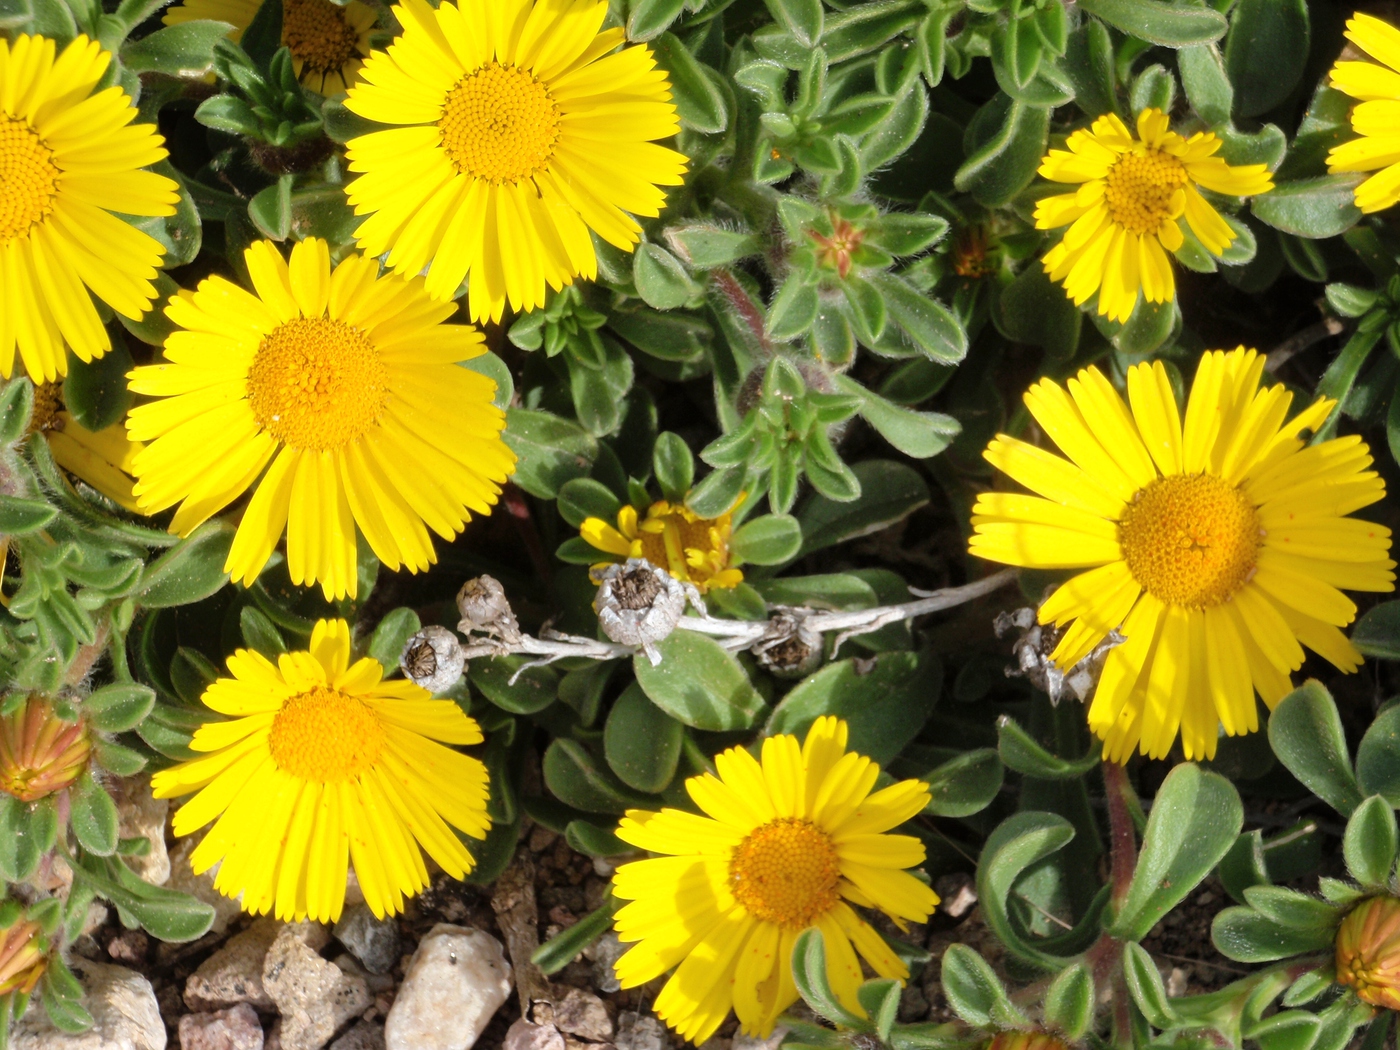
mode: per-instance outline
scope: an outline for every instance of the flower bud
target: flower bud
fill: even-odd
[[[442,692],[452,686],[461,677],[466,660],[464,651],[456,636],[447,628],[437,625],[431,625],[422,629],[409,638],[401,655],[400,664],[406,676],[416,684],[434,693]]]
[[[1368,1004],[1393,1010],[1400,1009],[1400,899],[1388,896],[1376,896],[1363,901],[1343,918],[1335,939],[1337,983],[1353,988],[1359,1000]]]
[[[33,991],[47,966],[47,948],[39,925],[29,920],[22,920],[6,929],[0,931],[0,995],[16,992],[23,995]]]
[[[488,574],[467,581],[457,595],[457,603],[461,619],[457,628],[465,635],[475,631],[493,635],[509,646],[518,643],[521,637],[518,623],[501,584]]]
[[[750,648],[760,666],[779,678],[801,678],[820,665],[823,653],[823,636],[806,626],[805,619],[784,608],[771,617],[767,634]]]
[[[987,1050],[1069,1050],[1066,1043],[1059,1038],[1046,1032],[1032,1031],[1009,1030],[999,1032],[988,1045]]]
[[[661,655],[654,645],[669,636],[683,615],[687,599],[684,587],[668,573],[641,558],[630,558],[625,563],[609,565],[600,575],[600,585],[594,604],[603,631],[610,640],[623,645],[640,646],[654,666],[660,663]]]
[[[88,766],[92,741],[83,722],[67,722],[57,716],[49,700],[31,694],[16,711],[0,718],[0,790],[24,802],[32,802],[69,787]]]

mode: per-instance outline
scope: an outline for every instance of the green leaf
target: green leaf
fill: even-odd
[[[375,660],[385,669],[386,674],[398,667],[399,659],[410,637],[420,630],[422,625],[418,614],[410,608],[399,607],[389,611],[380,621],[372,634],[365,654]]]
[[[19,440],[24,434],[29,423],[33,407],[33,385],[25,380],[24,376],[19,376],[0,386],[0,443],[8,445]]]
[[[1313,927],[1294,927],[1286,926],[1248,907],[1230,907],[1218,913],[1212,923],[1212,941],[1223,955],[1236,961],[1251,963],[1267,962],[1332,947],[1334,931]]]
[[[507,425],[502,437],[519,458],[512,481],[527,493],[542,499],[556,499],[561,485],[572,479],[586,476],[598,454],[597,440],[577,424],[547,412],[515,408],[507,410]]]
[[[776,515],[770,514],[751,519],[734,532],[730,541],[731,552],[743,563],[763,565],[780,565],[797,556],[802,544],[802,531],[797,519],[789,515]]]
[[[657,436],[653,449],[653,472],[666,500],[682,503],[694,483],[694,457],[686,441],[675,432],[665,431]]]
[[[1041,266],[1027,266],[1010,284],[1003,287],[997,302],[1002,328],[1012,340],[1039,346],[1056,359],[1066,360],[1072,357],[1079,343],[1083,315],[1061,288],[1052,282]]]
[[[70,806],[70,825],[77,840],[88,852],[100,856],[108,856],[115,852],[119,836],[119,818],[115,804],[106,791],[95,782],[90,771],[85,770],[69,791]]]
[[[638,294],[647,305],[663,310],[675,309],[682,306],[697,294],[698,288],[681,263],[674,255],[658,245],[643,243],[634,252],[633,277]]]
[[[106,354],[87,363],[75,358],[70,360],[68,373],[63,382],[63,401],[69,412],[81,426],[95,433],[105,429],[121,420],[133,402],[133,397],[128,389],[126,377],[134,362],[124,343],[118,341]]]
[[[609,766],[625,784],[639,791],[657,793],[670,784],[675,775],[685,734],[685,727],[652,702],[637,683],[633,681],[614,702],[604,727],[604,755]]]
[[[871,1027],[867,1021],[847,1009],[831,989],[823,937],[820,929],[810,928],[799,934],[794,945],[791,963],[793,980],[797,990],[813,1011],[835,1024],[858,1031],[868,1031]]]
[[[833,501],[818,495],[808,501],[797,515],[803,531],[803,555],[854,538],[883,530],[928,503],[930,497],[927,484],[919,473],[907,465],[887,460],[868,460],[854,465],[852,469],[860,485],[861,496],[852,502]]]
[[[521,667],[531,663],[534,658],[522,655],[511,655],[476,659],[469,661],[468,674],[472,685],[496,706],[513,714],[534,714],[549,706],[558,697],[559,673],[551,666],[537,666],[521,671]]]
[[[765,736],[789,733],[802,738],[817,718],[832,714],[847,720],[850,732],[849,748],[886,765],[919,733],[938,700],[943,674],[941,662],[933,652],[881,652],[872,662],[847,659],[828,664],[803,679],[785,696],[765,726]]]
[[[147,608],[160,608],[191,604],[211,595],[229,580],[223,567],[232,544],[235,528],[224,522],[216,520],[201,526],[145,569],[133,595],[138,603]]]
[[[1331,930],[1336,927],[1341,915],[1341,909],[1330,903],[1284,887],[1274,886],[1253,886],[1244,891],[1245,902],[1258,913],[1286,927],[1301,929],[1320,929]]]
[[[260,131],[260,122],[251,105],[241,98],[231,94],[223,94],[210,97],[200,104],[195,113],[195,119],[204,126],[233,135],[254,136]]]
[[[240,43],[243,50],[256,65],[266,72],[274,55],[282,45],[283,29],[283,7],[277,0],[263,0],[241,37]]]
[[[653,41],[651,46],[658,65],[668,73],[673,101],[682,124],[694,131],[704,134],[716,134],[727,130],[730,120],[730,94],[719,74],[708,66],[698,61],[674,34],[664,33]]]
[[[824,12],[821,0],[765,0],[766,6],[777,24],[781,26],[803,47],[814,47],[821,38],[824,26]]]
[[[555,738],[546,749],[542,762],[543,779],[551,793],[562,802],[584,812],[619,815],[629,808],[651,808],[653,800],[632,791],[604,766],[599,764],[588,750],[579,742],[564,738]]]
[[[756,724],[765,707],[763,700],[734,656],[709,637],[694,631],[677,629],[656,645],[663,659],[654,668],[645,655],[639,653],[633,662],[637,682],[653,703],[680,722],[693,728],[717,732],[745,729]]]
[[[664,32],[680,14],[683,8],[684,0],[636,0],[632,4],[627,26],[629,40],[635,41],[649,41]]]
[[[1276,1013],[1255,1024],[1244,1027],[1241,1034],[1257,1043],[1262,1050],[1311,1050],[1318,1038],[1322,1024],[1318,1016],[1302,1009]]]
[[[12,535],[35,531],[49,524],[57,515],[57,509],[42,500],[0,494],[0,535]]]
[[[669,228],[666,232],[666,240],[687,265],[702,271],[729,265],[763,250],[763,241],[755,235],[727,229],[710,224],[695,223]]]
[[[1345,816],[1349,816],[1361,802],[1363,797],[1352,770],[1344,733],[1336,706],[1330,694],[1321,683],[1311,679],[1283,699],[1271,714],[1268,725],[1268,737],[1275,754],[1294,776],[1313,792]]]
[[[1381,794],[1392,806],[1400,804],[1400,705],[1393,705],[1382,711],[1367,730],[1358,747],[1356,757],[1356,775],[1360,791],[1368,795]]]
[[[893,446],[907,455],[917,458],[931,458],[944,450],[961,431],[961,424],[954,418],[943,413],[915,411],[892,403],[846,375],[837,374],[831,377],[837,390],[861,399],[860,415]]]
[[[146,765],[146,758],[140,753],[130,748],[99,738],[93,742],[93,756],[99,766],[103,769],[118,776],[131,776],[141,771]]]
[[[225,37],[234,27],[224,21],[194,20],[164,27],[137,41],[128,42],[120,51],[121,61],[126,68],[138,73],[156,73],[185,78],[201,77],[212,68],[214,44]]]
[[[889,320],[898,325],[906,339],[914,348],[934,362],[955,365],[966,356],[968,346],[967,335],[961,323],[944,304],[917,291],[905,281],[893,273],[877,273],[870,276],[870,282],[882,295]]]
[[[1178,1021],[1169,999],[1159,971],[1150,954],[1139,943],[1129,941],[1124,945],[1123,966],[1124,974],[1130,995],[1150,1025],[1155,1028],[1166,1029],[1175,1027]]]
[[[290,236],[292,224],[292,206],[291,189],[295,177],[291,175],[282,175],[276,183],[261,190],[248,203],[248,215],[255,227],[265,236],[275,241],[284,241]]]
[[[1186,95],[1196,113],[1210,126],[1229,122],[1234,103],[1234,90],[1226,73],[1224,63],[1216,44],[1206,44],[1182,48],[1177,55],[1177,66]]]
[[[579,956],[581,952],[606,932],[611,925],[613,916],[624,902],[613,896],[610,890],[601,906],[534,950],[529,959],[546,975],[557,973]]]
[[[1353,194],[1363,175],[1340,174],[1277,183],[1272,191],[1254,199],[1251,208],[1253,214],[1264,223],[1284,232],[1311,239],[1320,239],[1339,235],[1352,227],[1361,219],[1361,213],[1354,203]]]
[[[1132,883],[1111,928],[1116,936],[1138,941],[1205,878],[1235,842],[1244,819],[1238,794],[1228,780],[1188,762],[1176,766],[1168,775],[1154,799]]]
[[[1265,885],[1270,883],[1263,845],[1262,832],[1257,829],[1242,833],[1218,866],[1217,874],[1229,895],[1238,902],[1244,903],[1244,890],[1256,885]]]
[[[1351,641],[1364,655],[1389,660],[1400,660],[1400,601],[1390,601],[1378,604],[1366,612],[1352,629]]]
[[[818,288],[811,281],[807,274],[794,271],[783,281],[768,310],[765,328],[771,338],[780,341],[795,339],[806,333],[817,319],[820,303]]]
[[[1013,101],[1004,95],[998,95],[982,108],[969,126],[965,143],[966,158],[954,176],[954,186],[961,191],[971,193],[988,208],[1006,204],[1031,182],[1045,152],[1049,125],[1049,108]]]
[[[1007,910],[1007,902],[1021,876],[1031,867],[1064,847],[1076,835],[1073,825],[1057,814],[1024,810],[1001,823],[986,840],[978,862],[977,889],[985,922],[1014,955],[1042,969],[1058,973],[1064,961],[1026,940],[1013,925]]]
[[[1080,1039],[1087,1030],[1093,1018],[1094,1006],[1094,982],[1088,967],[1082,962],[1065,969],[1051,984],[1045,995],[1044,1004],[1044,1015],[1046,1023],[1053,1029],[1057,1029],[1073,1042]]]
[[[1205,7],[1183,2],[1168,3],[1163,0],[1080,0],[1080,8],[1133,37],[1152,43],[1175,48],[1210,43],[1224,36],[1228,25],[1225,15]]]
[[[100,732],[115,733],[130,731],[149,714],[155,704],[155,691],[145,685],[119,682],[97,689],[81,703],[81,712],[88,723]]]
[[[1333,282],[1326,285],[1324,292],[1329,306],[1341,316],[1351,318],[1360,317],[1376,306],[1380,291],[1342,282]]]
[[[1365,799],[1353,812],[1347,824],[1343,841],[1343,852],[1348,871],[1360,884],[1382,890],[1389,885],[1397,851],[1397,825],[1394,809],[1388,800],[1378,794]]]
[[[96,892],[133,918],[147,931],[159,940],[171,942],[188,942],[198,938],[208,931],[214,917],[214,910],[212,906],[180,892],[148,884],[138,877],[118,858],[81,857],[75,876],[75,887],[82,883],[89,883]]]
[[[1009,768],[1024,775],[1050,780],[1068,780],[1084,776],[1100,764],[1100,749],[1092,747],[1087,755],[1078,760],[1067,760],[1052,754],[1044,748],[1024,729],[1007,714],[997,719],[998,751],[1003,763]]]
[[[1231,15],[1231,25],[1225,47],[1225,65],[1235,89],[1234,110],[1236,116],[1246,118],[1257,117],[1286,100],[1302,76],[1309,52],[1310,24],[1306,0],[1237,0]]]
[[[591,857],[615,857],[627,854],[635,854],[638,850],[618,838],[609,830],[590,821],[574,820],[566,826],[564,834],[567,842],[575,851]]]
[[[988,1027],[1005,1008],[1013,1008],[1004,986],[990,965],[975,949],[960,943],[954,943],[945,952],[941,961],[941,981],[944,994],[950,1008],[967,1024],[979,1027]]]
[[[1004,768],[996,750],[985,748],[965,752],[935,768],[922,778],[928,783],[931,799],[925,811],[937,816],[952,817],[966,817],[985,809],[994,800],[1001,789],[1004,778]]]
[[[560,488],[557,503],[560,514],[570,527],[577,529],[589,518],[599,518],[610,524],[614,523],[622,504],[612,490],[593,478],[579,478],[567,482]]]

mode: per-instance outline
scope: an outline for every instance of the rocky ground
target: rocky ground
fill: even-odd
[[[491,887],[464,885],[443,874],[396,919],[376,921],[352,886],[344,914],[335,926],[249,918],[188,866],[192,842],[166,843],[167,804],[153,801],[142,780],[125,781],[119,796],[124,836],[145,836],[153,849],[133,865],[144,878],[198,895],[218,909],[214,928],[192,944],[164,944],[121,926],[105,907],[94,904],[86,931],[73,948],[72,966],[87,988],[96,1028],[79,1036],[57,1032],[37,1003],[11,1033],[17,1050],[323,1050],[678,1050],[648,1008],[660,984],[621,991],[611,968],[623,948],[610,932],[564,969],[548,978],[528,961],[536,946],[599,906],[606,892],[611,865],[576,853],[556,834],[538,825],[523,832],[516,858]],[[982,923],[969,875],[950,875],[937,881],[943,904],[927,925],[886,932],[929,950],[934,958],[906,987],[898,1019],[905,1022],[952,1019],[941,991],[937,959],[951,942],[969,943],[999,967],[1001,949]],[[1164,975],[1175,994],[1218,988],[1244,971],[1215,954],[1208,936],[1209,919],[1228,902],[1219,886],[1209,882],[1152,934],[1147,946],[1169,965]],[[774,1050],[782,1030],[765,1044],[738,1034],[732,1019],[703,1050]]]

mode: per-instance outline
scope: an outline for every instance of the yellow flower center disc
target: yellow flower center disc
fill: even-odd
[[[62,424],[57,415],[65,408],[62,398],[62,383],[39,383],[35,385],[33,397],[33,409],[29,426],[29,433],[41,432],[62,429]]]
[[[0,114],[0,244],[24,235],[50,212],[57,193],[57,180],[61,172],[53,161],[53,153],[27,122]]]
[[[1187,171],[1177,158],[1156,150],[1148,150],[1144,153],[1131,152],[1123,155],[1109,170],[1106,181],[1106,203],[1114,223],[1136,234],[1156,233],[1165,220],[1178,217],[1184,209],[1184,196],[1179,193],[1187,182]]]
[[[358,33],[345,19],[342,9],[328,0],[283,0],[283,38],[293,56],[301,60],[305,66],[318,73],[338,72],[345,63],[358,55]]]
[[[1216,475],[1204,474],[1166,476],[1147,485],[1128,503],[1119,524],[1120,540],[1130,574],[1147,592],[1165,603],[1192,608],[1214,607],[1227,601],[1249,578],[1255,566],[1262,532],[1256,510],[1244,494]]]
[[[383,748],[385,737],[383,726],[371,709],[360,700],[330,688],[318,687],[289,698],[274,717],[269,737],[269,745],[274,761],[281,770],[305,781],[326,783],[352,779],[373,766]]]
[[[378,420],[387,403],[389,375],[374,346],[362,332],[344,322],[327,318],[297,318],[279,326],[263,339],[249,368],[247,390],[252,410],[260,425],[282,442],[296,449],[320,451],[338,448],[364,435]]]
[[[438,125],[445,151],[461,173],[495,183],[514,182],[531,177],[548,166],[560,133],[561,114],[545,85],[524,69],[491,61],[463,78],[448,93]]]
[[[815,922],[838,902],[839,862],[834,845],[829,835],[810,821],[794,818],[781,818],[758,827],[743,839],[735,849],[730,864],[730,879],[735,897],[756,918],[790,929],[803,929]]]

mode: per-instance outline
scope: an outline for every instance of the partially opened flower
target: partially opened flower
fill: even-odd
[[[95,432],[87,429],[77,422],[63,402],[61,383],[40,383],[35,385],[34,408],[29,432],[42,434],[56,463],[97,491],[130,510],[138,510],[134,492],[133,461],[143,446],[129,439],[124,424],[119,422]]]
[[[1127,640],[1108,652],[1088,716],[1090,726],[1105,742],[1105,757],[1124,763],[1135,748],[1154,758],[1166,758],[1179,731],[1187,760],[1215,756],[1219,729],[1232,736],[1258,729],[1255,691],[1271,709],[1292,689],[1289,674],[1302,666],[1304,644],[1346,673],[1359,667],[1363,658],[1341,631],[1358,611],[1341,590],[1390,591],[1395,587],[1389,528],[1346,516],[1383,498],[1384,484],[1362,439],[1350,435],[1306,447],[1302,436],[1325,422],[1336,402],[1322,398],[1288,420],[1292,395],[1282,384],[1259,388],[1265,359],[1251,349],[1202,355],[1183,420],[1163,364],[1140,364],[1128,370],[1128,405],[1095,367],[1083,370],[1063,387],[1046,378],[1024,395],[1032,416],[1067,458],[999,434],[984,452],[987,461],[1036,494],[983,492],[973,510],[972,554],[1006,564],[1049,569],[1089,569],[1060,586],[1039,609],[1039,621],[1066,628],[1051,658],[1067,671],[1117,628]]]
[[[733,588],[743,580],[742,570],[732,566],[729,545],[732,529],[732,515],[727,512],[713,519],[699,517],[682,504],[660,500],[651,504],[644,519],[639,519],[636,508],[629,504],[622,506],[616,515],[616,527],[600,518],[590,517],[580,526],[580,535],[589,544],[618,562],[641,557],[684,583],[693,583],[703,593],[713,588]]]
[[[1400,1011],[1400,899],[1383,895],[1365,899],[1344,917],[1338,929],[1335,941],[1335,962],[1338,983],[1353,989],[1359,999],[1370,1005]]]
[[[11,42],[0,36],[0,263],[0,376],[11,376],[16,352],[34,382],[53,381],[67,371],[66,349],[85,362],[102,355],[112,346],[93,297],[130,319],[142,318],[158,294],[153,282],[164,251],[159,242],[115,215],[161,216],[174,214],[179,189],[173,180],[142,169],[167,157],[164,141],[153,125],[132,123],[137,114],[130,98],[118,85],[95,90],[111,63],[111,54],[79,34],[57,55],[55,40],[22,34]]]
[[[790,963],[797,935],[811,926],[822,930],[830,985],[848,1011],[866,1016],[855,992],[863,980],[861,958],[879,976],[906,979],[908,968],[854,906],[879,909],[898,924],[925,921],[939,900],[934,891],[906,870],[924,862],[925,849],[917,838],[886,833],[919,813],[929,801],[928,785],[908,779],[872,793],[880,768],[870,759],[847,750],[847,724],[829,715],[815,720],[802,744],[790,734],[764,740],[761,763],[741,747],[715,756],[717,774],[689,778],[686,791],[705,816],[674,809],[627,812],[616,834],[626,842],[660,856],[623,865],[614,876],[614,894],[629,901],[615,916],[620,940],[637,943],[616,962],[616,973],[623,987],[636,987],[676,968],[655,1000],[655,1013],[680,1034],[698,1045],[711,1036],[733,1008],[745,1033],[767,1037],[780,1014],[798,998]]]
[[[363,61],[371,54],[371,35],[376,23],[375,9],[357,0],[339,4],[327,0],[283,0],[282,43],[289,48],[295,73],[302,84],[323,95],[337,95],[356,82]],[[187,0],[166,10],[163,20],[165,25],[175,25],[197,20],[214,20],[232,24],[229,39],[238,42],[260,7],[262,0]]]
[[[0,928],[0,998],[15,993],[24,997],[33,992],[47,969],[49,946],[39,923],[22,917],[5,928]],[[10,1019],[11,1002],[0,1003],[0,1020],[7,1023]]]
[[[151,783],[157,799],[198,792],[173,815],[173,832],[183,836],[213,824],[190,858],[196,874],[219,864],[215,887],[256,915],[272,912],[281,920],[335,921],[343,909],[348,866],[352,864],[367,903],[376,916],[402,912],[404,900],[429,885],[423,851],[454,878],[462,879],[475,865],[458,832],[481,840],[489,830],[487,771],[480,761],[443,745],[472,745],[484,739],[476,723],[452,701],[435,699],[410,681],[381,681],[382,665],[368,657],[351,662],[350,628],[342,619],[316,623],[308,650],[281,655],[275,664],[253,650],[238,650],[227,660],[231,678],[219,678],[202,695],[205,706],[232,720],[212,720],[196,731],[190,748],[204,755],[156,774]]]
[[[1098,313],[1118,322],[1128,320],[1140,293],[1150,302],[1165,303],[1175,298],[1174,276],[1169,255],[1185,242],[1180,222],[1183,218],[1205,248],[1218,256],[1231,246],[1237,235],[1200,192],[1200,188],[1234,196],[1252,196],[1268,192],[1274,184],[1265,164],[1232,166],[1216,155],[1223,143],[1211,132],[1197,132],[1188,139],[1170,130],[1169,118],[1158,109],[1144,109],[1138,116],[1136,138],[1116,115],[1108,113],[1068,137],[1066,150],[1050,149],[1038,173],[1052,182],[1078,184],[1076,191],[1040,199],[1035,210],[1036,228],[1046,230],[1069,226],[1060,242],[1044,256],[1044,269],[1079,306],[1098,293]]]
[[[92,753],[92,736],[82,721],[71,721],[61,718],[48,698],[35,694],[27,697],[11,712],[0,717],[0,791],[24,802],[32,802],[52,795],[71,787],[89,766]]]
[[[348,145],[349,169],[362,174],[346,190],[357,215],[368,216],[358,229],[358,244],[368,255],[383,255],[397,273],[416,274],[427,268],[427,291],[437,299],[451,298],[468,277],[470,318],[500,320],[507,300],[517,312],[543,306],[547,287],[558,290],[580,276],[593,279],[598,269],[590,232],[624,251],[636,246],[641,230],[632,215],[658,216],[665,200],[661,186],[680,185],[686,158],[653,142],[676,134],[679,125],[668,82],[648,46],[615,49],[626,40],[622,28],[600,29],[608,4],[589,0],[446,0],[435,9],[424,0],[408,0],[394,9],[405,33],[367,62],[346,103],[358,116],[399,127],[354,138]]]
[[[167,364],[139,367],[129,374],[132,391],[161,398],[128,413],[129,436],[150,443],[134,460],[137,499],[148,514],[179,504],[169,528],[183,536],[255,485],[224,568],[248,586],[263,569],[285,527],[289,576],[296,584],[319,582],[328,599],[356,595],[357,527],[384,565],[420,571],[437,559],[428,530],[451,540],[473,514],[489,514],[516,459],[500,437],[505,413],[494,405],[495,382],[458,364],[485,352],[481,335],[473,327],[443,324],[456,305],[429,300],[422,279],[380,275],[377,261],[353,253],[332,270],[326,242],[312,238],[295,245],[288,263],[270,241],[255,242],[245,253],[255,295],[216,275],[170,303],[166,313],[180,328],[165,341]]]
[[[1351,126],[1360,137],[1332,148],[1328,156],[1328,170],[1335,173],[1356,172],[1376,172],[1357,187],[1354,196],[1356,206],[1367,213],[1383,210],[1400,201],[1400,154],[1397,150],[1398,123],[1395,114],[1400,102],[1400,30],[1373,16],[1358,12],[1347,22],[1346,38],[1381,64],[1362,61],[1338,61],[1330,73],[1331,86],[1361,101],[1351,110]]]

